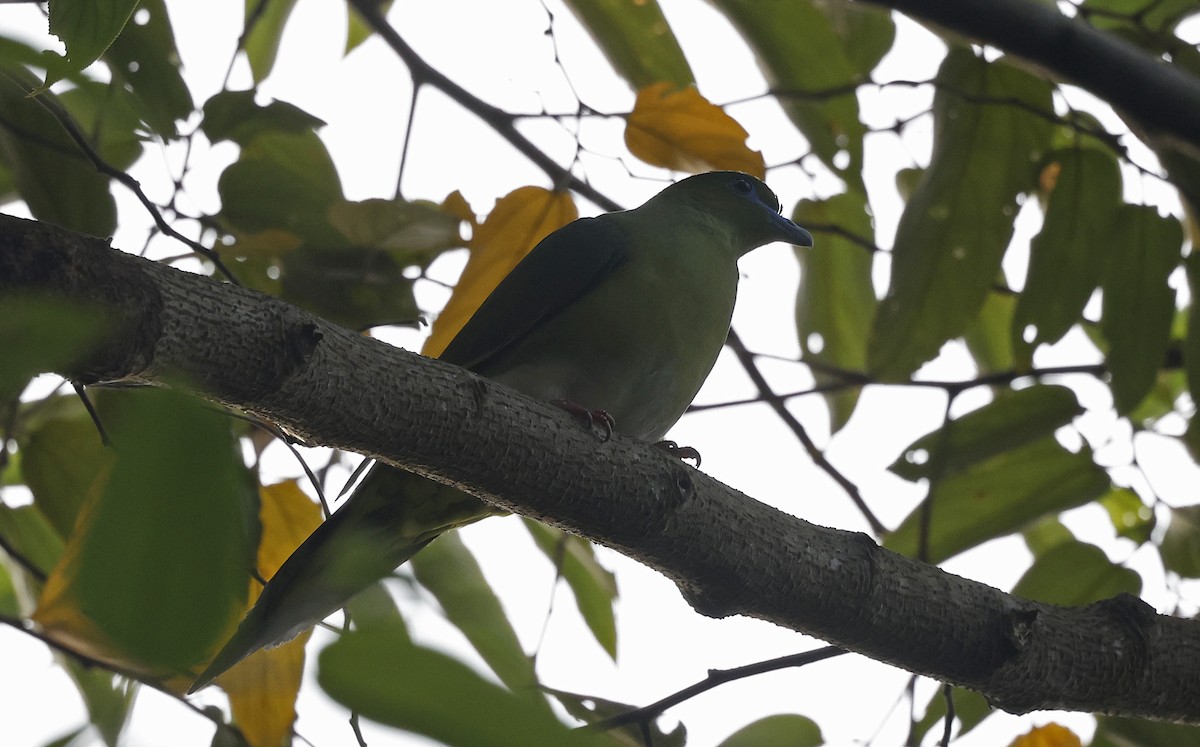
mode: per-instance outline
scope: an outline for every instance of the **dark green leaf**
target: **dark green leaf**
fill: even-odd
[[[1181,260],[1182,228],[1177,219],[1160,216],[1154,207],[1125,205],[1119,209],[1113,240],[1115,244],[1108,272],[1103,283],[1103,302],[1100,329],[1109,346],[1106,362],[1111,378],[1115,407],[1119,413],[1126,414],[1139,404],[1154,384],[1158,371],[1164,364],[1175,307],[1175,292],[1167,285],[1167,277]]]
[[[1166,568],[1182,576],[1190,578],[1200,577],[1200,505],[1171,509],[1171,519],[1161,543],[1160,551]]]
[[[137,113],[133,108],[130,95],[119,85],[104,84],[87,81],[72,89],[64,92],[60,97],[61,103],[78,123],[89,143],[105,162],[117,169],[125,169],[136,161],[143,151],[143,141],[137,132],[140,121]]]
[[[270,73],[275,63],[284,28],[295,4],[296,0],[246,0],[246,11],[245,15],[247,32],[243,44],[251,69],[253,78],[255,84],[261,83]]]
[[[1091,450],[1085,446],[1077,455],[1070,453],[1049,436],[977,463],[959,473],[947,476],[934,485],[927,500],[933,503],[925,560],[935,564],[984,542],[1017,531],[1041,517],[1082,505],[1102,495],[1110,486],[1107,474],[1093,463]],[[884,546],[905,555],[916,556],[919,548],[923,506],[918,506],[884,542]]]
[[[865,192],[861,178],[863,125],[860,120],[854,84],[866,79],[871,67],[890,48],[895,29],[888,15],[858,8],[821,11],[825,4],[797,1],[766,3],[737,0],[714,0],[714,5],[727,16],[755,52],[772,90],[794,93],[779,96],[785,111],[811,144],[812,151],[856,192]]]
[[[189,90],[181,74],[181,65],[172,27],[164,0],[142,0],[137,12],[104,55],[117,81],[128,83],[138,103],[137,112],[150,129],[167,139],[177,137],[176,121],[188,118],[194,109],[194,103]]]
[[[116,645],[141,662],[181,671],[205,659],[243,608],[246,592],[246,571],[254,552],[248,514],[257,497],[226,418],[171,390],[147,390],[107,398],[101,414],[118,456],[98,501],[91,508],[79,551],[73,591],[81,609]]]
[[[1050,123],[1027,109],[1052,113],[1051,86],[1046,82],[999,61],[988,63],[963,47],[950,51],[938,73],[934,105],[934,141],[931,161],[900,219],[893,252],[891,286],[876,318],[868,354],[871,372],[886,380],[902,380],[938,353],[943,343],[962,334],[979,311],[1000,272],[1003,255],[1012,235],[1018,195],[1035,185],[1035,165],[1052,137]]]
[[[953,701],[955,718],[960,724],[959,737],[967,733],[993,713],[994,709],[989,706],[984,696],[976,692],[959,688],[951,688],[951,697]],[[947,704],[943,693],[940,689],[931,699],[922,718],[918,721],[913,723],[906,744],[913,745],[921,744],[923,738],[932,729],[936,727],[940,730],[947,713]]]
[[[1017,306],[1012,330],[1015,338],[1033,345],[1056,342],[1081,318],[1084,307],[1103,277],[1114,242],[1114,222],[1121,199],[1121,177],[1116,159],[1111,152],[1088,148],[1054,152],[1048,160],[1047,169],[1060,168],[1054,186],[1047,199],[1042,229],[1031,241],[1031,255],[1026,283]]]
[[[399,263],[388,253],[360,247],[347,247],[328,249],[306,245],[285,256],[280,264],[282,271],[282,298],[325,318],[353,329],[360,329],[383,324],[414,324],[421,315],[412,292],[413,280],[405,275],[405,266]]]
[[[556,698],[562,705],[568,714],[586,723],[595,723],[636,710],[635,706],[615,701],[543,687],[542,690]],[[686,727],[681,723],[669,732],[664,732],[656,721],[646,726],[650,735],[649,740],[644,735],[639,724],[630,724],[605,732],[613,738],[614,743],[626,747],[643,747],[648,741],[656,747],[684,747],[687,741]]]
[[[303,134],[312,132],[325,125],[324,121],[291,104],[276,100],[264,106],[255,103],[255,90],[222,91],[206,101],[203,107],[203,120],[200,128],[212,142],[230,140],[243,146],[251,142],[259,135],[271,133]]]
[[[1055,385],[1037,385],[1019,390],[1006,390],[999,393],[992,402],[953,421],[942,428],[925,435],[908,447],[901,456],[889,469],[897,475],[912,481],[937,475],[949,475],[979,462],[1053,433],[1058,428],[1069,423],[1083,411],[1071,389]]]
[[[717,747],[818,747],[824,743],[819,726],[807,717],[791,714],[784,714],[765,717],[742,728],[721,742]]]
[[[1153,510],[1142,501],[1135,492],[1127,488],[1114,488],[1098,502],[1106,509],[1118,536],[1125,537],[1139,544],[1148,541],[1156,525],[1156,519]]]
[[[42,297],[10,295],[0,300],[0,349],[6,352],[0,356],[0,399],[7,399],[18,395],[32,376],[46,372],[66,372],[107,339],[101,331],[104,327],[105,315],[96,311],[69,305],[61,300]]]
[[[71,659],[64,659],[64,667],[79,691],[87,708],[90,721],[99,733],[108,747],[118,747],[120,735],[127,721],[134,696],[137,690],[137,682],[120,677],[103,668],[87,667]]]
[[[1184,745],[1200,744],[1200,726],[1174,724],[1129,718],[1097,715],[1097,728],[1089,747],[1180,747]]]
[[[527,518],[524,523],[540,550],[549,558],[570,588],[582,617],[598,643],[615,661],[616,655],[617,633],[613,605],[617,595],[616,577],[600,564],[589,541]]]
[[[456,747],[525,747],[529,745],[560,745],[566,747],[614,744],[607,735],[571,729],[557,720],[540,694],[533,690],[509,691],[488,681],[462,663],[446,655],[412,645],[405,635],[394,634],[387,627],[348,633],[320,653],[318,680],[324,690],[338,702],[370,719],[422,735]]]
[[[66,48],[66,66],[56,66],[56,72],[48,76],[46,86],[71,72],[81,71],[97,59],[113,42],[121,32],[140,0],[55,0],[49,4],[49,31],[63,41]]]
[[[656,0],[631,3],[626,0],[565,0],[568,6],[590,34],[618,74],[636,90],[658,82],[668,81],[678,87],[684,87],[695,82],[692,72],[674,35]]]
[[[447,619],[463,633],[500,679],[510,688],[517,691],[527,691],[536,686],[537,680],[530,657],[526,655],[497,597],[485,578],[477,561],[455,531],[440,537],[411,559],[411,566],[417,581],[437,598]]]
[[[1141,578],[1136,572],[1112,563],[1099,547],[1081,542],[1068,542],[1059,545],[1038,557],[1013,588],[1012,593],[1018,596],[1042,602],[1070,606],[1078,606],[1109,598],[1123,592],[1137,595],[1141,589]]]
[[[115,203],[109,191],[109,180],[95,169],[44,104],[58,106],[52,93],[44,92],[36,97],[27,96],[37,85],[23,69],[3,65],[0,71],[0,160],[11,173],[18,192],[34,217],[63,227],[97,236],[111,236],[117,223]]]
[[[873,257],[869,252],[842,233],[870,240],[874,235],[873,225],[862,196],[855,193],[846,193],[819,201],[801,200],[792,215],[798,223],[809,227],[817,238],[817,248],[795,248],[802,272],[796,303],[796,322],[803,358],[843,370],[861,372],[865,370],[867,339],[877,303],[871,279]],[[848,421],[857,403],[860,388],[851,387],[824,395],[830,414],[832,431],[836,432]],[[824,374],[819,366],[813,372],[818,385],[837,383],[840,379],[835,375]]]

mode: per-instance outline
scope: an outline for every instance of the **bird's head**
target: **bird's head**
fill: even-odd
[[[714,227],[728,232],[740,255],[772,241],[780,241],[800,246],[810,247],[814,244],[811,234],[781,214],[780,200],[769,187],[757,178],[741,172],[731,171],[718,171],[691,176],[669,187],[660,194],[661,198],[681,201],[699,210]]]

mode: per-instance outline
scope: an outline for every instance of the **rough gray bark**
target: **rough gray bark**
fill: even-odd
[[[668,575],[700,614],[718,617],[741,614],[771,621],[917,673],[979,691],[1004,710],[1071,709],[1200,723],[1196,673],[1200,668],[1200,623],[1156,614],[1138,598],[1126,596],[1075,609],[1030,602],[881,549],[866,535],[815,526],[755,501],[646,445],[618,435],[604,442],[565,413],[464,371],[355,334],[270,297],[124,254],[97,240],[25,220],[0,215],[0,292],[40,293],[113,308],[112,335],[100,349],[66,373],[86,382],[119,381],[185,385],[205,397],[274,421],[306,442],[354,450],[463,488],[483,499],[605,544]]]

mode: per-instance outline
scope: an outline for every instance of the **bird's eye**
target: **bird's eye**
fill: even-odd
[[[745,179],[737,179],[732,184],[733,188],[737,191],[743,194],[749,194],[753,192],[753,187],[749,181]]]

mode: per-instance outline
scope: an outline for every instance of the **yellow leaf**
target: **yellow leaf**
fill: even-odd
[[[1035,727],[1025,734],[1018,737],[1011,743],[1010,747],[1081,747],[1081,739],[1067,728],[1054,722],[1040,727]]]
[[[499,200],[490,215],[475,231],[469,244],[470,258],[449,301],[432,326],[432,332],[422,351],[425,355],[437,357],[505,276],[545,237],[578,217],[578,212],[569,194],[526,185],[515,190]]]
[[[739,170],[761,178],[765,178],[765,164],[761,153],[750,149],[745,142],[749,134],[737,121],[706,99],[693,86],[673,91],[671,83],[661,82],[643,88],[638,94],[633,111],[628,118],[625,139],[629,151],[647,163],[673,170],[694,173],[726,169]]]
[[[234,720],[252,747],[273,747],[289,744],[295,714],[295,701],[300,685],[304,662],[304,647],[311,633],[311,629],[282,646],[255,652],[216,680],[228,695]],[[320,524],[321,514],[318,506],[302,492],[294,480],[260,488],[260,517],[262,533],[257,556],[258,570],[267,578],[273,575],[288,557]],[[248,607],[260,596],[261,584],[252,579]]]

